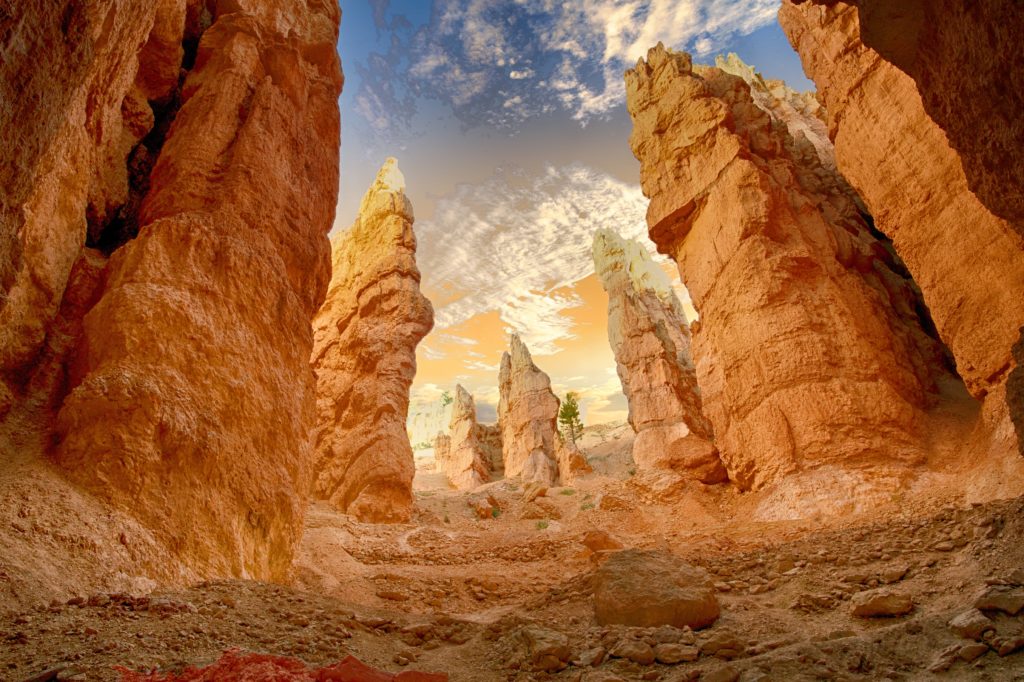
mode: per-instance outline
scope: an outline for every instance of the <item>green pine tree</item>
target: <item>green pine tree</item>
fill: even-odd
[[[560,408],[558,416],[558,421],[562,425],[563,433],[567,435],[575,446],[577,437],[582,434],[583,424],[580,418],[579,406],[577,396],[574,392],[568,392]]]

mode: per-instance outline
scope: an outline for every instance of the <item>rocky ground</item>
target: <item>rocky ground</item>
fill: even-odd
[[[932,679],[1024,680],[1024,498],[971,505],[948,499],[910,500],[828,523],[751,521],[751,496],[695,485],[665,502],[654,485],[626,471],[625,480],[598,473],[573,485],[544,491],[501,480],[471,494],[419,486],[413,523],[401,525],[363,525],[322,505],[311,510],[293,587],[245,581],[216,582],[142,596],[90,594],[33,608],[14,607],[0,615],[0,679],[95,679],[118,679],[114,668],[174,670],[211,661],[230,648],[298,657],[313,665],[326,665],[351,654],[382,669],[444,671],[454,680],[673,680]],[[721,608],[721,618],[704,630],[598,626],[594,614],[594,573],[610,554],[622,547],[664,551],[710,572]],[[629,461],[609,453],[604,470],[621,470]]]

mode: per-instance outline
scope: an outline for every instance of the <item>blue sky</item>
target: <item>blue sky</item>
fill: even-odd
[[[799,91],[812,88],[775,19],[778,0],[343,0],[339,48],[346,79],[340,102],[342,119],[341,182],[336,230],[352,223],[361,197],[386,157],[398,158],[417,217],[418,257],[425,292],[435,305],[435,330],[420,346],[416,393],[428,397],[458,381],[475,393],[484,410],[496,395],[497,365],[507,331],[518,331],[559,389],[582,392],[586,407],[607,417],[625,412],[598,309],[605,305],[594,292],[590,246],[593,233],[603,226],[646,243],[645,201],[639,189],[639,166],[627,145],[631,127],[624,103],[624,71],[659,40],[669,47],[693,53],[696,62],[713,64],[715,55],[734,52],[768,78],[781,78]]]

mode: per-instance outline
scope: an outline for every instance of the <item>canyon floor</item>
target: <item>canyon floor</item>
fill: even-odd
[[[585,444],[595,473],[528,502],[516,481],[499,480],[471,493],[447,490],[427,459],[419,462],[416,517],[404,525],[363,525],[321,504],[310,509],[293,586],[223,580],[143,595],[96,593],[33,608],[13,607],[0,616],[0,679],[118,679],[116,664],[139,670],[179,671],[188,666],[209,663],[231,648],[296,657],[323,666],[351,654],[382,669],[449,672],[452,680],[701,680],[933,679],[1024,680],[1024,497],[972,504],[961,494],[893,497],[827,520],[756,520],[779,508],[758,494],[738,494],[728,487],[673,487],[634,474],[630,466],[628,426],[589,428]],[[723,614],[712,627],[699,631],[596,626],[591,583],[604,548],[616,546],[666,550],[712,572]],[[857,594],[871,591],[910,596],[914,610],[901,617],[861,618],[850,613]],[[985,611],[990,621],[966,626],[968,637],[959,636],[948,624],[987,591],[996,608]],[[626,643],[673,644],[666,650],[692,660],[670,665],[646,660],[651,649]],[[562,670],[533,670],[538,660]]]

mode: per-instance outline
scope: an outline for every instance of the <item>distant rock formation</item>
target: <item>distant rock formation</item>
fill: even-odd
[[[310,322],[322,299],[329,275],[327,233],[333,221],[338,183],[339,93],[343,82],[335,48],[340,12],[335,4],[173,2],[131,3],[91,0],[69,4],[42,3],[2,13],[4,56],[0,69],[0,128],[7,139],[0,156],[0,413],[34,422],[31,430],[52,435],[52,457],[66,477],[109,507],[135,517],[167,551],[162,563],[185,565],[194,574],[285,580],[302,524],[310,467],[309,432],[314,420]]]
[[[413,227],[413,209],[404,192],[405,183],[394,159],[388,159],[362,200],[355,224],[333,240],[333,273],[325,302],[313,323],[315,341],[311,362],[317,376],[316,495],[365,522],[401,522],[410,518],[414,465],[411,447],[405,427],[409,402],[409,390],[416,371],[415,348],[433,326],[433,307],[420,291],[420,274],[415,261],[416,242]]]
[[[536,481],[550,486],[558,481],[558,466],[556,458],[556,449],[558,441],[557,418],[560,402],[551,389],[549,377],[534,364],[528,350],[517,334],[511,334],[509,351],[502,354],[499,377],[500,397],[498,411],[502,442],[502,451],[506,477],[520,477],[526,481]]]
[[[895,3],[884,0],[847,0],[846,5],[855,5],[858,9],[824,10],[824,16],[835,16],[837,22],[828,28],[849,35],[857,31],[864,45],[913,78],[925,111],[945,133],[949,143],[957,152],[969,187],[990,211],[1008,221],[1018,233],[1024,234],[1024,159],[1019,152],[1024,146],[1024,70],[1011,66],[1008,57],[1019,53],[1024,27],[1024,14],[1016,0],[983,0],[967,3],[957,0],[905,0]],[[792,11],[784,5],[782,21],[791,22]],[[813,0],[814,4],[833,5],[835,0]]]
[[[438,433],[446,431],[451,420],[453,400],[449,394],[447,405],[443,396],[430,401],[414,401],[410,402],[409,415],[406,426],[410,441],[415,449],[422,443],[431,443]]]
[[[977,167],[987,152],[978,148],[963,159],[950,145],[948,137],[926,112],[941,109],[951,116],[967,114],[983,104],[958,99],[951,109],[950,93],[971,89],[961,63],[941,86],[952,90],[938,97],[935,84],[926,86],[930,103],[923,100],[913,79],[862,43],[857,8],[841,4],[829,7],[783,3],[779,19],[825,103],[839,168],[860,193],[875,219],[875,226],[891,238],[895,248],[920,287],[940,336],[955,357],[957,369],[973,396],[984,401],[991,422],[1004,422],[1003,392],[1006,379],[1015,364],[1011,353],[1024,320],[1024,241],[1009,222],[991,213],[970,188],[965,169]],[[1006,154],[1007,122],[999,120],[1009,112],[1001,101],[991,122],[971,132],[970,148],[984,147],[999,156]],[[982,187],[999,182],[1005,196],[1022,194],[1019,183],[1014,186],[1009,164],[987,170],[987,178],[970,183]],[[922,32],[951,36],[954,31],[970,42],[984,40],[986,58],[996,59],[986,36],[971,36],[965,27],[947,23],[950,17],[942,17],[942,27],[919,27]],[[908,50],[938,48],[914,43],[918,32],[906,36]],[[1009,154],[1020,169],[1019,144]],[[1011,127],[1024,130],[1018,111]],[[1020,10],[1005,10],[1018,18],[1006,20],[1020,24]],[[1000,81],[1000,92],[1009,85]]]
[[[485,444],[481,426],[477,424],[475,404],[472,396],[461,385],[457,385],[453,404],[451,421],[449,427],[449,435],[439,434],[435,444],[435,454],[438,470],[443,471],[451,484],[458,489],[471,489],[486,483],[490,478],[490,452]]]
[[[608,335],[629,409],[629,423],[637,434],[633,448],[633,457],[639,469],[668,469],[708,483],[722,482],[727,476],[713,443],[713,428],[703,414],[696,374],[690,354],[690,329],[681,305],[667,277],[639,242],[623,239],[611,230],[601,229],[594,235],[593,254],[595,269],[609,297],[608,318]]]
[[[773,112],[778,106],[759,106],[746,80],[717,68],[692,67],[689,56],[657,46],[626,75],[628,108],[634,123],[630,146],[641,163],[641,186],[651,201],[647,217],[652,240],[676,262],[701,318],[693,331],[693,352],[704,412],[714,426],[715,438],[730,478],[744,488],[759,488],[793,471],[834,463],[886,465],[917,462],[922,459],[917,430],[922,409],[934,401],[935,381],[941,370],[941,346],[923,331],[920,299],[886,244],[873,236],[854,195],[823,159],[821,145]]]

